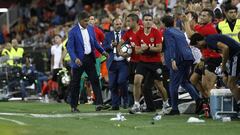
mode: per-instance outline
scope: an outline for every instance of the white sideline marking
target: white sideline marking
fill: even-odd
[[[34,114],[28,113],[30,114],[26,113],[0,113],[0,115],[11,116],[31,116],[37,118],[57,118],[70,117],[85,116],[106,116],[117,115],[117,113],[79,113],[71,114],[73,113],[69,114]],[[128,115],[128,113],[121,113],[124,115]]]
[[[11,119],[7,119],[7,118],[0,117],[0,121],[1,120],[9,121],[15,123],[19,125],[27,125],[23,122]]]
[[[24,113],[0,113],[0,115],[14,116],[26,116],[26,114]]]

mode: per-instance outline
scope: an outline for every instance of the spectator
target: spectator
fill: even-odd
[[[63,62],[62,64],[61,57],[63,48],[62,43],[62,37],[59,35],[55,35],[54,38],[55,43],[51,48],[51,68],[53,76],[53,80],[52,78],[53,81],[57,81],[57,74],[62,67],[63,67]]]
[[[240,19],[237,19],[237,7],[233,6],[229,4],[225,6],[225,12],[226,18],[225,20],[220,22],[217,26],[217,29],[219,33],[230,36],[232,38],[238,42],[240,42]]]

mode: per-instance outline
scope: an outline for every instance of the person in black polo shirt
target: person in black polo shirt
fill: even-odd
[[[218,34],[206,36],[205,38],[199,34],[197,33],[195,33],[191,38],[191,44],[193,44],[197,46],[199,48],[209,48],[216,51],[221,53],[222,55],[222,72],[226,74],[228,79],[227,80],[227,86],[229,87],[233,94],[235,99],[236,99],[239,109],[240,107],[240,90],[238,87],[237,82],[238,78],[240,75],[240,43],[237,42],[233,39],[225,35]]]

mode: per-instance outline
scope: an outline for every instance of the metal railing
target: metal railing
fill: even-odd
[[[18,21],[18,12],[19,6],[17,5],[13,5],[15,6],[10,7],[7,12],[3,12],[0,16],[0,27],[1,25],[0,29],[1,28],[5,25],[7,25],[8,31],[9,31],[12,26]]]

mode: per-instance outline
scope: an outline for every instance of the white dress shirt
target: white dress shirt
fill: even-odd
[[[89,34],[87,28],[83,28],[79,23],[79,25],[82,35],[84,46],[84,54],[90,54],[91,52],[91,47]]]
[[[125,59],[121,56],[117,56],[116,53],[115,49],[116,51],[116,47],[114,47],[114,54],[115,52],[114,58],[115,61],[120,61]],[[119,31],[118,33],[119,39],[119,43],[121,40],[121,31]],[[115,30],[114,32],[115,37],[115,41],[116,43],[117,34]]]
[[[54,56],[53,63],[53,67],[51,68],[56,69],[64,67],[63,66],[61,62],[62,48],[62,44],[58,45],[56,44],[52,46],[51,49],[51,54],[53,58]]]

